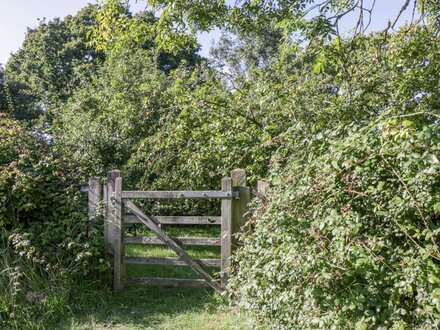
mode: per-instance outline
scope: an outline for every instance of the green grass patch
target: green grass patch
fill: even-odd
[[[127,288],[116,294],[109,294],[105,302],[92,312],[82,316],[73,318],[65,327],[71,329],[199,329],[247,329],[252,328],[246,319],[236,314],[228,307],[224,303],[220,297],[209,289],[197,288],[146,287],[133,287]]]
[[[72,319],[67,326],[72,329],[190,329],[248,329],[253,328],[245,318],[241,317],[225,304],[224,299],[209,288],[161,287],[138,286],[126,288],[115,294],[108,294],[103,304],[86,315]],[[192,278],[199,278],[199,276],[187,266],[133,265],[126,265],[126,275],[132,277]],[[172,236],[187,237],[218,237],[221,229],[211,226],[166,226],[165,230]],[[175,253],[170,249],[164,246],[130,244],[125,247],[125,256],[176,257]],[[194,258],[220,258],[220,247],[204,246],[185,246],[185,250]],[[137,236],[154,236],[147,230],[137,228]],[[220,268],[205,268],[215,277]]]
[[[232,308],[228,307],[224,299],[209,288],[142,286],[128,287],[114,294],[109,288],[104,289],[102,285],[93,286],[89,283],[79,283],[70,279],[67,272],[63,278],[53,274],[36,272],[31,264],[22,261],[14,254],[5,250],[0,256],[2,270],[0,270],[0,329],[174,329],[248,329],[252,327],[245,318],[236,314]],[[131,265],[126,265],[127,276],[134,277],[191,278],[200,278],[189,266]],[[219,237],[221,228],[212,226],[163,226],[171,236],[188,237]],[[165,246],[130,244],[125,247],[125,256],[177,257],[173,251]],[[213,259],[220,258],[220,246],[184,246],[189,255],[198,259]],[[219,268],[205,268],[216,278]],[[140,236],[152,235],[150,231],[143,229],[136,234]]]
[[[161,228],[164,229],[167,234],[174,237],[209,237],[211,238],[216,237],[220,237],[220,226],[216,225],[165,225]],[[131,236],[146,236],[150,237],[155,236],[153,232],[148,229],[145,225],[141,224],[135,224],[126,228],[126,235]]]

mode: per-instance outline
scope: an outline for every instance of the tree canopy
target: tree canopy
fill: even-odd
[[[68,99],[79,86],[86,86],[96,70],[98,65],[104,58],[104,54],[89,46],[89,42],[86,36],[88,31],[95,22],[97,11],[97,6],[89,5],[74,16],[67,16],[64,20],[56,19],[47,22],[43,20],[35,29],[28,29],[24,44],[8,61],[5,68],[6,87],[11,95],[9,109],[16,119],[36,119],[43,114],[50,116],[52,111],[56,111],[60,104]]]

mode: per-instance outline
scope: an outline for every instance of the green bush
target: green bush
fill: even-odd
[[[383,326],[387,328],[437,328],[440,312],[440,251],[438,245],[440,206],[440,165],[437,156],[440,146],[440,127],[436,124],[418,125],[409,120],[392,119],[378,121],[364,128],[352,126],[350,134],[345,138],[324,137],[328,142],[325,152],[318,154],[312,148],[321,141],[311,141],[303,156],[292,157],[289,163],[273,177],[269,202],[256,205],[255,233],[244,239],[244,247],[237,256],[239,271],[231,287],[242,300],[241,304],[274,324],[286,326],[295,324],[296,328],[362,328]]]
[[[88,220],[86,196],[79,192],[78,184],[82,178],[82,169],[61,150],[56,151],[50,144],[47,137],[41,137],[32,130],[3,115],[0,119],[0,143],[1,147],[0,186],[0,327],[23,329],[24,328],[44,328],[59,320],[75,306],[80,308],[87,292],[83,287],[92,288],[103,287],[108,279],[105,275],[109,266],[105,256],[102,235],[102,219],[98,217],[93,221]]]
[[[77,272],[81,276],[99,273],[108,268],[103,256],[102,221],[88,221],[86,196],[80,193],[78,183],[83,179],[81,166],[73,161],[62,151],[55,151],[45,138],[41,138],[28,129],[24,129],[19,123],[1,116],[1,132],[0,136],[2,161],[0,176],[0,227],[3,238],[8,239],[11,247],[24,258],[40,263],[49,269],[60,267],[70,267],[75,263]]]
[[[352,328],[434,329],[440,327],[440,254],[438,238],[440,231],[440,139],[438,82],[440,78],[438,39],[422,28],[409,34],[403,32],[390,38],[378,61],[374,50],[383,36],[377,36],[358,40],[356,56],[352,56],[346,68],[353,73],[348,79],[331,64],[321,76],[326,77],[329,69],[335,79],[331,80],[340,90],[327,96],[311,95],[304,107],[310,109],[308,116],[279,136],[279,147],[272,157],[269,180],[271,185],[267,198],[254,202],[251,220],[255,230],[241,237],[243,245],[235,257],[235,274],[230,285],[230,292],[239,305],[262,322],[276,328],[314,329]],[[309,83],[314,81],[312,73],[304,78]]]

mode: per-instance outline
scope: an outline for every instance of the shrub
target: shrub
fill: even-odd
[[[440,206],[440,164],[437,157],[440,145],[440,129],[436,123],[419,125],[410,120],[384,119],[363,128],[352,125],[350,134],[345,138],[328,137],[327,152],[315,153],[312,146],[321,142],[313,140],[302,157],[291,158],[289,163],[273,177],[269,203],[254,205],[256,214],[263,214],[255,222],[255,234],[244,238],[245,248],[238,253],[239,271],[231,287],[249,310],[255,310],[269,322],[286,327],[293,324],[298,328],[384,327],[437,328],[440,312],[440,251],[438,245]]]
[[[59,322],[65,320],[66,316],[87,306],[97,303],[101,298],[99,291],[100,287],[98,283],[90,281],[86,282],[75,281],[71,274],[76,269],[68,268],[52,270],[45,269],[45,267],[31,260],[19,256],[14,250],[7,246],[6,242],[0,242],[0,329],[36,329],[59,328]]]
[[[275,328],[359,328],[432,329],[440,327],[440,254],[438,238],[440,231],[440,165],[439,161],[440,139],[438,82],[440,75],[438,63],[438,41],[422,27],[413,34],[398,34],[387,41],[386,49],[373,66],[375,53],[371,51],[382,38],[370,37],[356,45],[358,52],[346,66],[353,74],[347,79],[340,72],[334,75],[339,91],[322,98],[311,95],[306,107],[312,109],[305,118],[279,136],[279,147],[272,157],[269,181],[271,185],[267,201],[254,202],[251,220],[255,229],[253,233],[242,235],[243,248],[235,256],[235,273],[230,285],[230,292],[240,306],[253,313],[255,317]]]
[[[40,138],[30,130],[24,130],[18,122],[2,117],[1,128],[2,162],[0,176],[0,226],[2,238],[9,239],[10,246],[23,257],[50,269],[75,265],[76,272],[82,276],[99,273],[108,268],[102,253],[103,249],[101,230],[102,222],[97,220],[90,222],[87,217],[86,197],[79,192],[78,184],[82,178],[82,168],[63,152],[54,150],[46,137]]]

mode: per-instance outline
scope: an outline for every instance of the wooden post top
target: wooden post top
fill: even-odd
[[[247,186],[247,180],[246,171],[243,169],[235,169],[231,171],[232,186]]]
[[[121,171],[119,170],[112,170],[107,173],[107,178],[109,182],[114,182],[116,178],[121,176]]]
[[[259,180],[257,183],[257,193],[263,195],[265,195],[268,187],[269,187],[269,183],[263,180]]]

